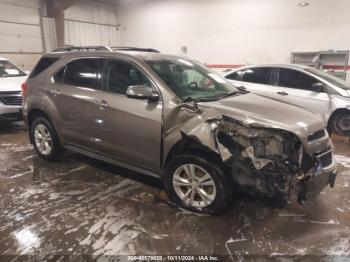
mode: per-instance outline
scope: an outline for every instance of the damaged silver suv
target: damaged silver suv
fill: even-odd
[[[149,175],[163,178],[167,194],[175,203],[190,210],[214,214],[223,210],[231,200],[233,185],[238,185],[244,190],[286,201],[297,199],[301,202],[309,200],[318,195],[328,183],[333,188],[337,166],[333,156],[333,145],[320,117],[301,108],[258,96],[236,88],[220,76],[199,63],[185,58],[161,54],[154,50],[130,48],[115,49],[102,47],[76,48],[71,47],[44,55],[23,87],[24,102],[23,111],[30,133],[30,139],[39,156],[47,160],[54,161],[67,149]]]

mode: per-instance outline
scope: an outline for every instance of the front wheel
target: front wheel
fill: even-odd
[[[168,163],[165,169],[164,178],[165,188],[170,199],[184,208],[193,211],[211,214],[217,214],[221,212],[227,207],[232,195],[231,181],[228,175],[224,173],[223,169],[217,164],[207,158],[188,154],[186,155],[177,156]]]
[[[54,161],[58,160],[63,153],[63,149],[60,143],[56,132],[53,126],[46,118],[42,117],[38,117],[32,123],[30,132],[31,140],[38,155],[42,158],[49,161]]]
[[[350,113],[346,112],[340,112],[342,113],[337,113],[332,119],[330,124],[332,132],[337,133],[335,134],[350,136]]]

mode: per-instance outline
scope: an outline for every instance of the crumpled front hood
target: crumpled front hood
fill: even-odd
[[[251,94],[245,94],[217,101],[205,103],[199,103],[199,108],[213,108],[223,115],[243,122],[251,126],[281,129],[291,132],[298,136],[300,138],[306,139],[309,135],[325,128],[324,124],[321,117],[302,108],[284,103],[257,95]]]
[[[28,76],[22,76],[18,77],[0,77],[0,92],[13,91],[21,91],[21,86],[26,80]]]

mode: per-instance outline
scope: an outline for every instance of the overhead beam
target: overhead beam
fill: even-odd
[[[45,0],[45,4],[46,2],[48,16],[53,17],[59,12],[61,12],[67,9],[72,6],[78,2],[78,0]]]
[[[47,14],[50,17],[55,18],[55,22],[57,41],[58,46],[63,46],[65,43],[64,15],[64,11],[78,2],[78,0],[44,0],[46,6]]]

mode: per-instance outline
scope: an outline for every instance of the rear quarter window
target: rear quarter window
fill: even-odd
[[[60,59],[58,58],[46,57],[42,57],[44,58],[41,58],[29,76],[29,80],[31,78],[33,78],[40,74],[45,70],[52,65],[57,61]]]
[[[55,83],[62,83],[67,85],[74,86],[89,88],[99,88],[96,85],[97,77],[100,70],[101,64],[104,61],[100,58],[79,58],[69,62],[54,75],[53,78]]]

